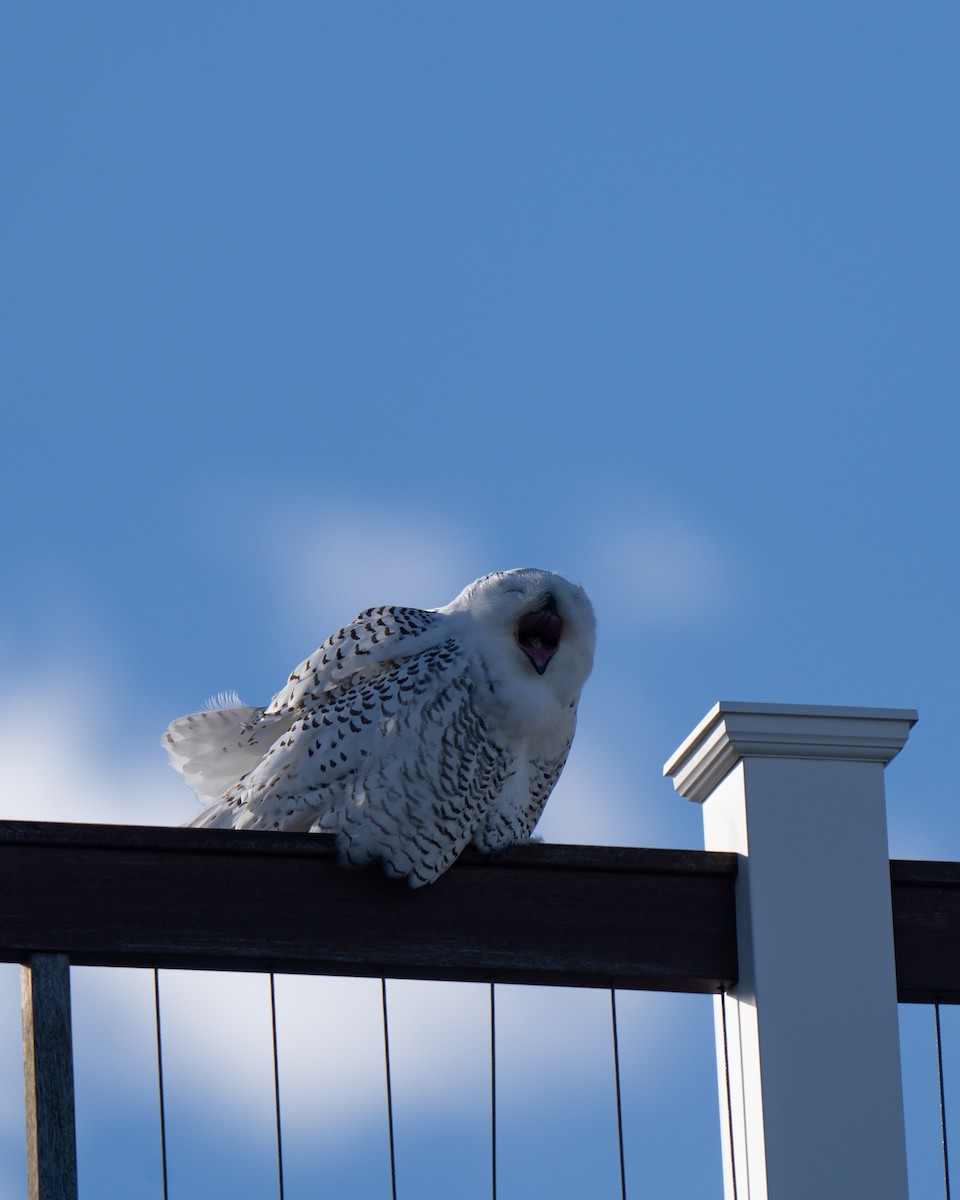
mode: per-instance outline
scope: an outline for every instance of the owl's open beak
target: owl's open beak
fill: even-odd
[[[548,595],[542,607],[535,611],[523,615],[518,623],[516,635],[519,646],[533,664],[538,674],[542,675],[559,647],[563,625],[562,621],[557,612],[556,601],[552,595]]]

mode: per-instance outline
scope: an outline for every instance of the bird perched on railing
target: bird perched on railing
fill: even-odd
[[[266,708],[245,706],[235,694],[217,696],[208,709],[174,720],[162,739],[173,764],[207,807],[190,825],[206,827],[334,833],[341,861],[358,866],[379,858],[389,876],[406,879],[414,887],[435,881],[469,844],[491,853],[528,839],[565,763],[575,729],[578,700],[593,663],[596,618],[585,591],[561,577],[532,567],[490,574],[470,584],[446,607],[424,610],[389,606],[367,609],[331,637],[290,674],[287,684]]]

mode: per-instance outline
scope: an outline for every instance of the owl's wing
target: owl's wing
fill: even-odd
[[[317,706],[326,692],[359,673],[373,674],[394,658],[413,655],[443,635],[443,616],[430,611],[396,607],[368,608],[326,641],[290,675],[286,687],[277,693],[268,709],[243,706],[236,697],[221,697],[221,705],[173,721],[162,739],[172,764],[202,801],[208,804],[236,785],[260,765],[271,745],[288,732],[306,705]],[[206,824],[207,813],[202,813],[192,824]]]
[[[433,611],[392,606],[383,606],[363,611],[350,623],[331,636],[290,674],[286,687],[276,694],[266,711],[267,715],[300,709],[303,705],[317,702],[322,694],[360,672],[369,673],[391,660],[416,654],[444,638],[444,615]]]
[[[171,723],[162,740],[172,765],[203,802],[210,803],[259,764],[269,746],[288,730],[294,719],[293,714],[283,713],[266,716],[262,708],[243,705],[239,702],[224,707],[207,709],[178,718]]]
[[[419,886],[433,881],[453,862],[471,838],[513,774],[513,755],[491,738],[476,705],[472,665],[455,638],[415,654],[384,663],[379,670],[362,672],[326,691],[315,701],[304,701],[294,725],[269,748],[262,762],[193,824],[256,829],[314,830],[334,833],[342,860],[357,866],[380,858],[388,874]]]

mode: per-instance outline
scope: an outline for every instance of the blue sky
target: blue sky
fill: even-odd
[[[296,662],[361,606],[387,601],[435,607],[484,571],[528,564],[554,568],[585,584],[599,614],[598,654],[571,763],[540,827],[547,840],[699,847],[701,817],[660,778],[662,763],[716,699],[917,707],[921,720],[887,777],[892,855],[960,859],[960,809],[951,783],[957,626],[958,281],[960,19],[952,5],[570,4],[104,4],[81,6],[8,7],[0,18],[0,320],[4,329],[0,709],[4,816],[162,823],[186,820],[196,807],[161,759],[159,731],[222,687],[265,701]],[[709,1008],[682,1000],[635,1010],[638,1047],[650,1022],[677,1053],[636,1071],[632,1128],[657,1148],[664,1178],[708,1194],[718,1157]],[[17,1099],[0,1103],[0,1191],[21,1178]],[[92,1072],[90,1146],[112,1121],[108,1087]],[[534,1118],[529,1139],[576,1196],[578,1184]],[[182,1114],[185,1128],[216,1128],[226,1093]],[[410,1111],[466,1113],[427,1087]],[[78,1007],[100,1012],[104,984],[77,981]],[[688,1152],[688,1105],[701,1112],[703,1154]],[[539,1108],[563,1126],[554,1083]],[[405,1144],[431,1148],[426,1116]],[[914,1182],[925,1182],[926,1150],[913,1150]],[[556,1057],[541,1046],[530,1077]]]

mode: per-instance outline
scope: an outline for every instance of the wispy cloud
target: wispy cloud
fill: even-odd
[[[744,587],[746,568],[735,548],[721,540],[717,532],[698,527],[677,513],[656,505],[637,507],[629,520],[620,513],[603,521],[593,549],[596,575],[604,591],[616,596],[620,610],[655,624],[692,624],[717,611],[725,611]]]
[[[291,497],[264,508],[256,521],[244,526],[242,541],[233,530],[225,529],[220,551],[246,564],[253,556],[261,565],[259,573],[288,617],[318,641],[361,609],[377,604],[390,603],[428,608],[446,604],[469,582],[488,571],[525,564],[499,562],[492,555],[480,523],[470,523],[439,506],[428,510],[398,503],[336,502],[320,506]]]
[[[59,671],[56,686],[55,712],[51,712],[50,680],[42,671],[28,678],[10,680],[0,693],[0,759],[4,764],[4,786],[0,794],[0,819],[38,820],[128,824],[179,824],[196,813],[196,805],[165,763],[157,735],[157,752],[143,761],[131,761],[128,754],[109,754],[109,722],[118,702],[102,677],[84,672],[83,666]]]

